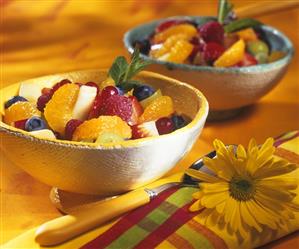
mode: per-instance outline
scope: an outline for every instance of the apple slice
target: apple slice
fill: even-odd
[[[56,137],[52,131],[48,129],[43,129],[41,130],[31,131],[30,134],[35,136],[39,138],[48,139],[56,139]]]
[[[94,101],[97,94],[97,88],[90,86],[82,85],[79,91],[77,100],[74,106],[73,113],[73,119],[85,120],[86,119]]]
[[[43,87],[42,87],[39,85],[31,83],[32,84],[25,83],[21,83],[19,90],[19,96],[21,96],[25,98],[29,101],[32,102],[36,102],[37,100],[41,95],[41,91]]]
[[[146,137],[159,136],[159,133],[156,127],[156,125],[155,121],[150,121],[138,125],[134,125],[131,127],[132,131],[132,139],[144,138]]]

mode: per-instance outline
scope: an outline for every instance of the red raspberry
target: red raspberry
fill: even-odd
[[[118,116],[124,120],[124,121],[129,122],[131,118],[133,112],[132,103],[130,99],[124,96],[120,95],[113,95],[106,99],[103,103],[100,109],[100,115],[105,115],[114,116],[114,115]]]
[[[206,62],[210,64],[212,64],[216,59],[220,57],[225,50],[223,46],[219,44],[214,42],[210,42],[205,45],[203,52],[203,57]]]
[[[102,102],[102,98],[100,94],[98,94],[95,99],[89,113],[88,118],[89,119],[95,118],[99,117],[100,113],[99,114],[100,110],[103,100]]]
[[[156,33],[162,32],[163,31],[173,26],[180,24],[186,23],[188,21],[184,20],[168,20],[166,21],[161,23],[156,27],[155,32]]]
[[[65,128],[65,139],[69,140],[73,140],[72,139],[73,134],[77,127],[83,123],[83,121],[75,119],[72,119],[68,121]]]
[[[224,35],[224,30],[222,26],[219,22],[215,21],[211,21],[199,27],[199,31],[200,35],[206,43],[207,42],[215,42],[221,44],[223,43]]]
[[[51,90],[50,92],[43,94],[38,98],[37,103],[37,109],[42,112],[43,112],[46,105],[50,100],[51,99],[53,94],[52,94]]]
[[[88,82],[84,85],[93,87],[97,88],[97,95],[100,91],[98,84],[97,84],[94,82]]]
[[[236,64],[236,66],[241,67],[248,66],[252,66],[258,64],[258,62],[255,58],[255,57],[250,54],[246,53],[245,54],[243,60]]]
[[[15,127],[19,129],[25,130],[25,123],[26,123],[28,119],[24,119],[24,120],[15,121],[14,124]]]

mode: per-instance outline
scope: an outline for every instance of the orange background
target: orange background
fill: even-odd
[[[0,80],[1,88],[15,82],[38,76],[81,69],[98,68],[108,68],[116,55],[127,55],[122,42],[123,34],[130,28],[136,25],[159,18],[177,15],[215,15],[217,8],[217,1],[149,0],[120,1],[66,0],[42,0],[38,1],[16,0],[0,0],[1,14],[0,34],[1,54],[1,76]],[[214,138],[218,138],[227,143],[238,143],[247,144],[251,137],[255,137],[260,144],[269,136],[276,136],[284,132],[299,129],[299,57],[297,53],[290,66],[288,73],[274,90],[239,116],[231,120],[215,123],[207,123],[201,136],[190,153],[172,172],[184,169],[198,158],[212,149],[211,144]],[[1,152],[1,232],[0,243],[4,243],[25,231],[48,220],[58,216],[59,212],[52,206],[48,198],[49,187],[35,180],[7,160]],[[299,50],[299,10],[294,9],[258,18],[262,22],[277,28],[287,35],[294,44],[296,50]],[[272,244],[268,248],[299,248],[299,237],[298,233]],[[255,1],[232,1],[236,7],[251,4]],[[261,7],[279,2],[275,1],[264,0],[259,2]]]

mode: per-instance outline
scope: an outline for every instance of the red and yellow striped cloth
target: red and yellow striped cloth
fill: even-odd
[[[234,242],[229,241],[229,238],[222,234],[218,234],[201,224],[195,218],[198,212],[189,212],[188,209],[193,202],[192,195],[196,190],[196,188],[188,187],[176,187],[162,193],[149,204],[139,208],[125,216],[109,229],[90,242],[81,247],[81,249],[120,248],[133,248],[137,249],[152,248],[185,248],[183,249],[203,248],[207,249],[214,248],[220,249],[225,248],[231,248]],[[283,135],[277,138],[275,142],[276,150],[275,154],[280,157],[284,158],[293,163],[299,163],[299,131],[294,131]],[[253,247],[264,244],[287,234],[278,232],[273,236],[268,237],[268,241],[262,238],[250,245],[245,245],[241,248]],[[299,225],[296,225],[293,230],[298,230]]]

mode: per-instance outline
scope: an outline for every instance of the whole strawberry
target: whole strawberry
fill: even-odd
[[[127,97],[120,95],[112,95],[112,96],[108,98],[105,102],[103,102],[99,112],[101,116],[102,115],[114,116],[114,115],[118,116],[125,121],[128,122],[130,121],[133,111],[132,104],[131,100]]]
[[[224,30],[222,26],[219,22],[215,21],[211,21],[207,23],[206,23],[200,27],[199,26],[199,31],[200,35],[205,42],[215,42],[221,44],[223,43],[224,35]]]

